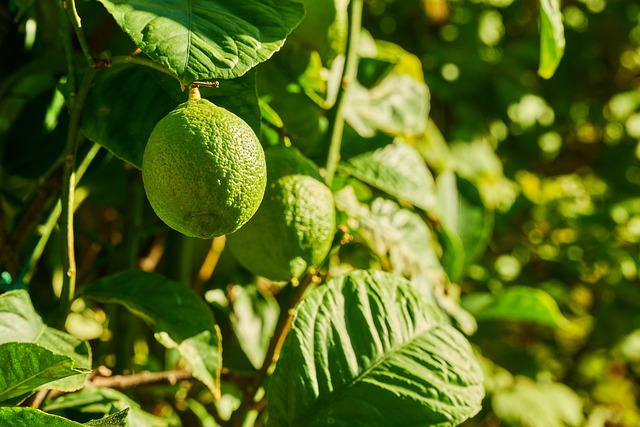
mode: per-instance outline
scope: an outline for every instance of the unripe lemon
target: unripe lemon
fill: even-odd
[[[264,193],[266,182],[266,168],[264,152],[253,130],[239,117],[205,99],[197,99],[183,103],[159,121],[151,133],[143,155],[142,174],[144,187],[151,206],[159,217],[170,227],[188,236],[204,238],[210,238],[233,232],[247,222],[258,209]]]
[[[326,257],[331,247],[336,227],[335,207],[332,192],[325,184],[315,164],[296,149],[282,146],[274,146],[266,150],[267,174],[267,185],[264,198],[256,214],[240,229],[227,237],[227,245],[239,263],[254,274],[278,281],[283,281],[299,277],[309,268],[319,265]]]

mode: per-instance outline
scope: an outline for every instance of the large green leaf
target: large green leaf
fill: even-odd
[[[282,46],[287,36],[298,24],[304,15],[302,5],[290,0],[253,0],[233,1],[211,0],[168,0],[151,2],[143,0],[99,0],[113,16],[117,23],[143,52],[176,74],[183,84],[198,80],[238,78],[257,64],[266,60]]]
[[[529,322],[551,327],[570,328],[572,324],[563,316],[555,300],[548,293],[541,289],[522,286],[514,286],[507,289],[502,293],[495,295],[477,293],[470,295],[463,300],[464,306],[479,320],[509,320]]]
[[[450,326],[436,305],[410,282],[389,273],[359,270],[333,280],[310,293],[297,308],[290,333],[287,337],[268,389],[269,411],[269,426],[383,426],[390,425],[455,426],[478,411],[483,397],[482,373],[468,343],[460,333]]]
[[[54,415],[43,412],[37,409],[26,407],[0,407],[0,427],[23,427],[30,426],[37,427],[41,426],[54,427],[82,427],[82,424]]]
[[[387,259],[391,270],[395,273],[409,278],[416,283],[443,283],[445,279],[443,270],[436,253],[436,242],[430,229],[418,214],[407,209],[402,208],[392,200],[377,198],[369,206],[359,201],[352,187],[346,187],[335,194],[335,201],[337,209],[343,212],[357,225],[354,229],[365,241],[368,246],[380,257]]]
[[[24,342],[12,342],[0,344],[0,402],[17,397],[27,395],[44,385],[53,381],[88,372],[87,371],[75,368],[73,359],[65,355],[57,354],[37,344]]]
[[[436,204],[435,187],[433,178],[419,152],[412,146],[400,140],[396,140],[391,144],[353,157],[342,163],[340,169],[366,183],[402,200],[428,211],[433,210]]]
[[[89,387],[76,392],[60,396],[44,403],[43,410],[53,412],[68,409],[72,409],[86,414],[97,415],[106,414],[121,415],[126,412],[127,427],[166,427],[178,425],[180,424],[172,419],[155,416],[141,409],[140,405],[125,394],[119,391],[113,389],[101,387]],[[96,419],[93,423],[96,425],[104,420],[109,420],[109,417]]]
[[[86,137],[110,150],[118,157],[129,162],[141,169],[143,154],[149,135],[159,120],[188,98],[181,90],[177,82],[166,75],[150,69],[132,65],[115,67],[100,73],[97,78],[83,109],[82,132]],[[227,81],[221,81],[218,89],[200,88],[202,96],[237,115],[250,125],[257,135],[260,131],[260,113],[256,91],[255,72],[250,72],[240,78]]]
[[[46,381],[48,388],[70,391],[76,390],[82,386],[86,378],[86,374],[91,368],[91,352],[87,342],[74,337],[64,332],[51,328],[44,324],[32,305],[28,292],[23,290],[14,290],[0,296],[0,344],[16,342],[21,343],[34,343],[58,355],[66,356],[72,360],[75,373],[71,376],[65,375],[64,379],[53,382],[53,377]],[[0,366],[7,360],[0,357]]]
[[[552,77],[556,70],[564,53],[565,47],[565,41],[561,10],[560,9],[560,0],[539,0],[540,8],[540,62],[538,70],[538,74],[544,78],[548,78]]]
[[[135,270],[128,270],[120,273],[102,278],[83,290],[82,296],[101,302],[120,304],[143,319],[154,329],[156,339],[167,348],[176,348],[191,365],[194,376],[202,381],[215,395],[219,395],[219,387],[221,363],[221,352],[219,332],[212,313],[207,304],[190,289],[179,283],[170,280],[158,274]]]

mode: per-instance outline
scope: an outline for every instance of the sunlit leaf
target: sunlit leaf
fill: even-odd
[[[401,135],[415,135],[424,131],[429,110],[429,100],[430,96],[427,86],[423,83],[406,74],[391,74],[370,90],[357,83],[350,84],[345,101],[345,117],[348,123],[363,137],[372,137],[377,130],[396,136]]]
[[[366,183],[415,206],[428,211],[434,209],[436,202],[435,188],[434,181],[419,152],[412,146],[400,140],[397,140],[387,146],[355,156],[342,163],[340,169]]]
[[[12,342],[0,344],[0,402],[27,394],[53,381],[89,372],[85,370],[75,368],[73,359],[67,356],[54,353],[50,350],[37,344],[25,342],[20,343]]]
[[[219,332],[212,313],[207,304],[190,289],[179,283],[170,280],[160,275],[139,270],[128,270],[117,274],[102,278],[83,290],[82,296],[101,302],[121,304],[147,322],[154,330],[156,339],[167,348],[175,348],[191,365],[194,376],[202,381],[215,395],[219,394],[219,381],[221,365],[221,352]]]
[[[556,302],[548,293],[541,289],[521,286],[515,286],[507,289],[502,293],[494,296],[487,294],[475,294],[471,296],[476,304],[465,302],[465,307],[474,314],[478,320],[508,320],[529,322],[552,327],[570,328],[571,324],[561,313]]]
[[[155,2],[139,0],[100,0],[119,25],[144,53],[176,74],[183,83],[189,83],[196,80],[231,79],[241,76],[254,66],[267,59],[282,46],[288,34],[298,25],[304,14],[302,6],[291,0],[245,0],[241,2],[194,0],[170,0]]]
[[[547,79],[553,76],[557,68],[564,53],[565,45],[564,29],[562,19],[562,14],[560,10],[560,0],[539,0],[540,8],[540,62],[538,70],[538,74],[542,77]]]
[[[76,371],[74,375],[65,375],[54,382],[54,378],[48,378],[47,387],[66,391],[74,391],[82,386],[86,378],[86,374],[92,368],[90,347],[86,341],[74,337],[64,332],[49,327],[43,323],[42,319],[35,310],[31,302],[28,292],[24,290],[16,290],[0,295],[0,344],[13,342],[22,343],[33,343],[45,348],[54,354],[68,357],[73,363],[73,367]]]
[[[492,399],[492,409],[499,418],[510,424],[534,427],[571,427],[583,425],[583,404],[580,397],[566,385],[552,382],[547,383],[535,382],[519,376],[512,387],[496,391]]]
[[[414,55],[394,43],[373,39],[368,33],[362,32],[359,42],[359,53],[362,59],[359,65],[357,80],[350,83],[346,92],[344,103],[344,114],[348,123],[363,137],[372,137],[378,130],[394,136],[422,135],[426,127],[430,106],[430,92],[424,81],[421,61]]]
[[[484,393],[480,368],[463,336],[449,325],[436,305],[410,282],[389,273],[359,270],[335,279],[311,292],[297,308],[291,330],[286,339],[268,390],[269,410],[269,426],[307,426],[404,425],[455,426],[478,411]]]
[[[56,415],[49,414],[33,408],[27,407],[0,407],[0,420],[2,427],[18,427],[33,426],[62,427],[81,427],[84,425]]]
[[[437,256],[435,247],[436,243],[430,229],[418,214],[409,210],[401,208],[398,204],[390,200],[379,198],[375,199],[370,206],[359,202],[352,187],[346,187],[335,194],[336,207],[350,218],[356,221],[354,225],[355,231],[364,238],[368,246],[379,256],[388,259],[391,271],[411,279],[417,283],[442,283],[444,279],[444,273]]]

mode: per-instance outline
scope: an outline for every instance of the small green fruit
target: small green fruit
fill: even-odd
[[[228,236],[227,245],[240,264],[256,275],[277,281],[284,281],[299,277],[309,268],[319,265],[326,257],[331,247],[336,227],[335,207],[332,192],[325,184],[314,163],[300,153],[297,149],[280,146],[275,146],[266,150],[266,157],[268,176],[264,199],[258,210],[251,220],[236,232]]]
[[[253,130],[239,117],[205,99],[184,102],[158,122],[151,134],[143,155],[142,174],[144,187],[151,206],[159,217],[170,227],[188,236],[204,238],[210,238],[234,232],[249,220],[259,207],[266,185],[266,166],[264,152]]]

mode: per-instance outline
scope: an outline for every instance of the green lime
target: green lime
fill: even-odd
[[[258,209],[264,193],[266,182],[266,168],[264,152],[252,129],[239,117],[205,99],[184,102],[158,122],[151,134],[143,155],[142,174],[145,191],[152,207],[158,216],[170,227],[188,236],[210,238],[233,232],[247,222]]]
[[[227,237],[227,243],[232,253],[239,263],[253,273],[277,281],[283,281],[299,277],[309,268],[319,265],[326,257],[331,247],[336,227],[335,207],[332,192],[325,184],[315,164],[296,149],[282,146],[274,146],[266,150],[267,174],[267,185],[264,198],[256,214],[240,229]]]

